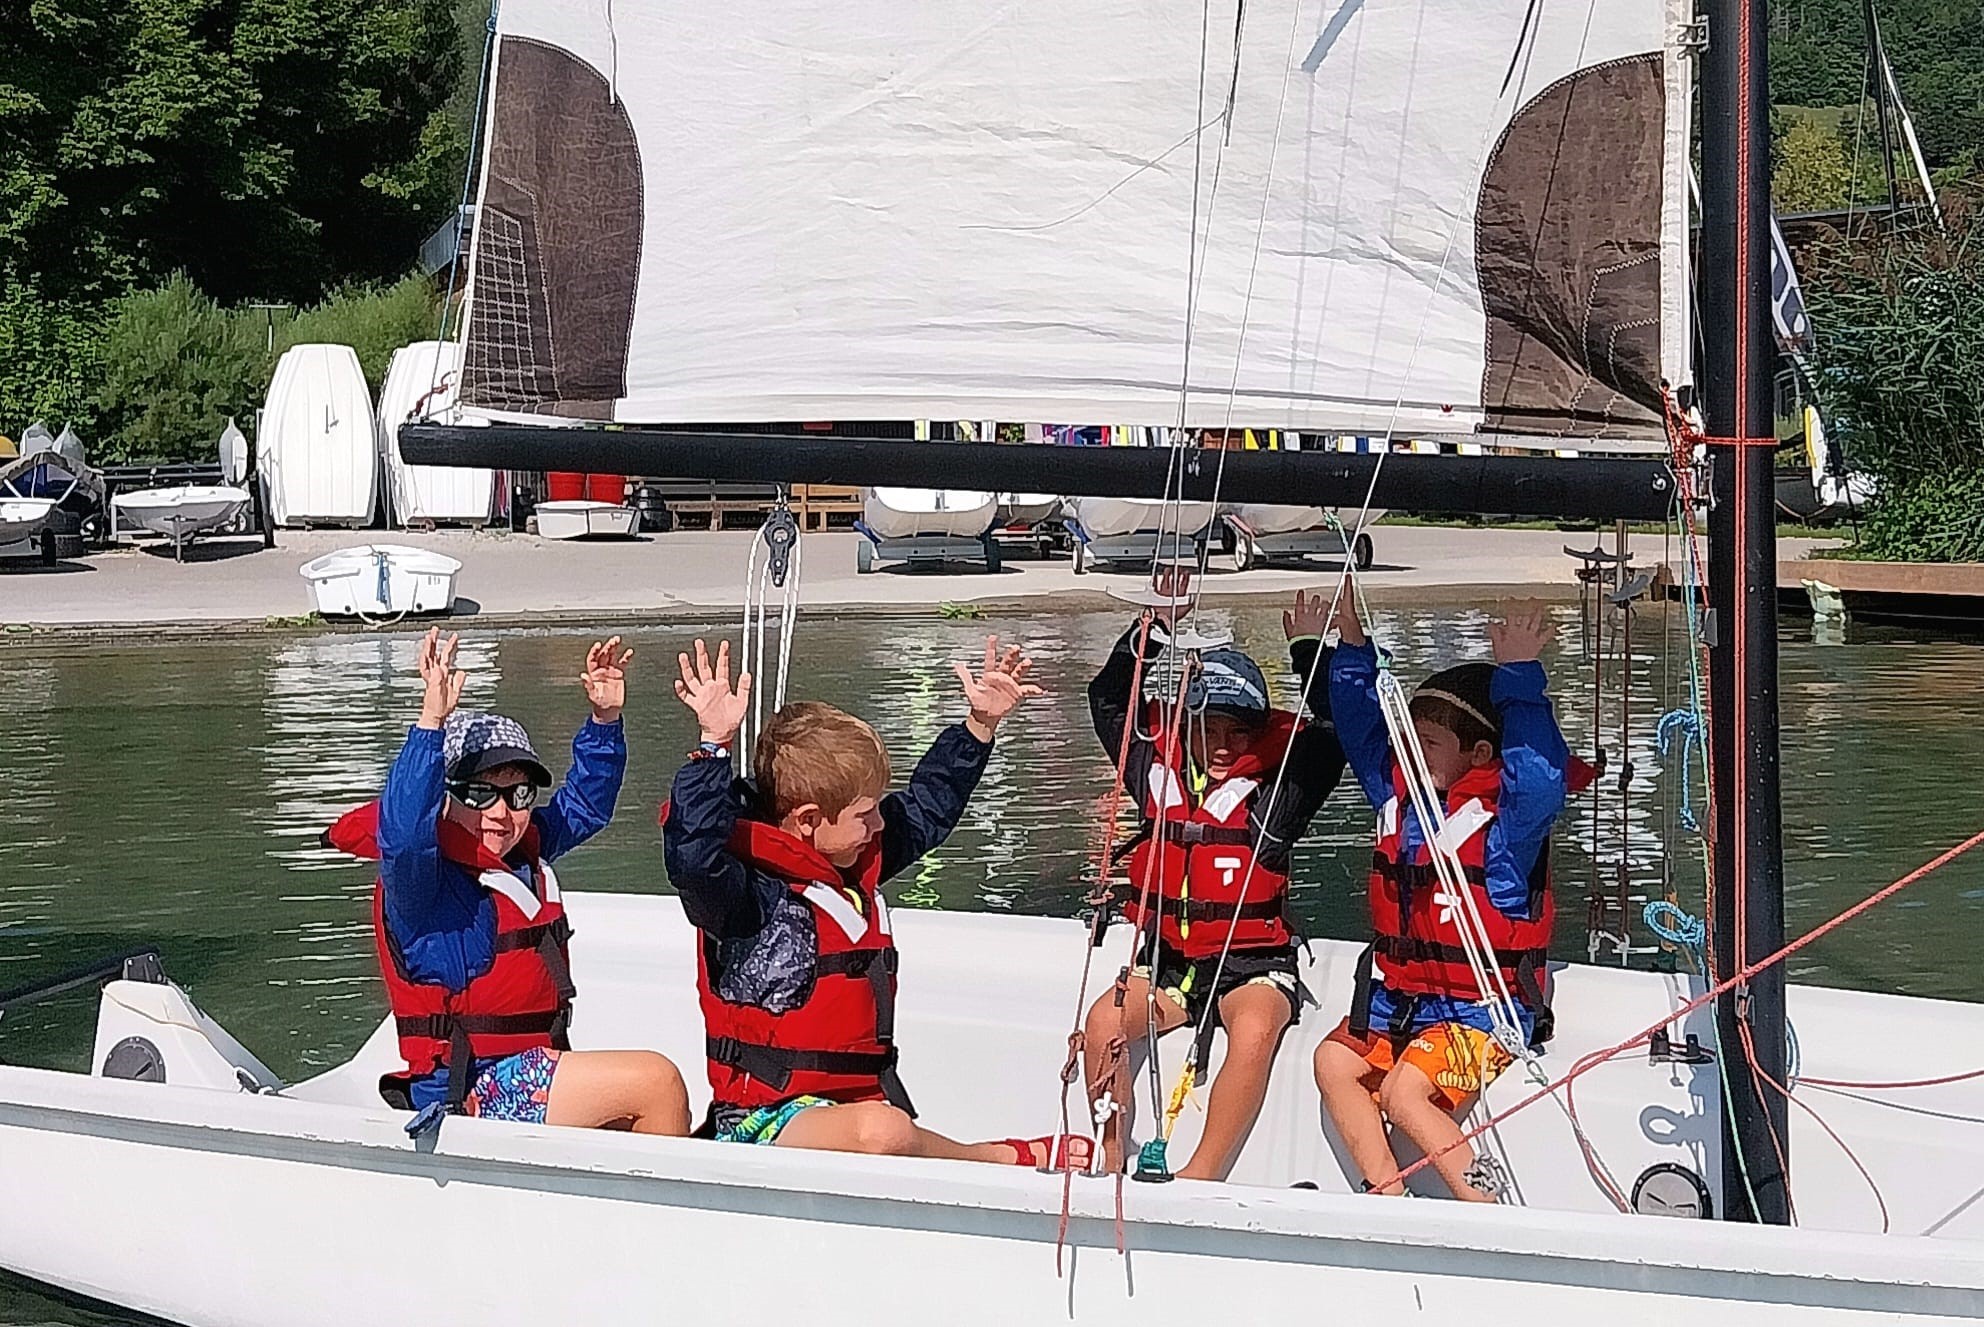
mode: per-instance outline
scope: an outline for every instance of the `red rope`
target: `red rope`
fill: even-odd
[[[1623,1041],[1582,1057],[1567,1074],[1525,1097],[1506,1110],[1493,1115],[1451,1143],[1418,1160],[1373,1188],[1378,1191],[1404,1180],[1431,1164],[1436,1158],[1468,1145],[1504,1120],[1551,1095],[1598,1065],[1646,1043],[1653,1035],[1713,1001],[1920,880],[1984,843],[1982,830],[1773,953],[1745,967],[1670,1014]]]
[[[1799,1085],[1838,1089],[1881,1090],[1913,1089],[1951,1084],[1984,1077],[1984,1068],[1927,1079],[1888,1081],[1858,1081],[1817,1078],[1801,1075],[1796,1080]]]

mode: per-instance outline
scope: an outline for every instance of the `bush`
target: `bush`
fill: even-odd
[[[1886,236],[1866,247],[1830,253],[1811,286],[1812,320],[1818,335],[1818,390],[1830,425],[1837,431],[1852,463],[1875,476],[1881,492],[1863,527],[1861,552],[1864,557],[1936,561],[1984,559],[1984,349],[1984,230],[1962,198],[1946,199],[1949,230]]]
[[[321,303],[276,328],[277,352],[302,343],[346,344],[354,348],[376,397],[394,351],[415,341],[433,339],[438,331],[440,302],[430,279],[413,274],[390,286],[347,286],[335,291]]]
[[[93,442],[97,431],[96,395],[105,322],[103,311],[94,305],[46,303],[35,284],[0,278],[0,432],[17,439],[29,424],[40,419],[57,433],[67,423],[88,443]]]
[[[92,456],[102,463],[209,460],[214,456],[214,445],[230,415],[247,425],[268,378],[265,343],[258,333],[258,320],[224,310],[181,274],[156,290],[126,296],[114,304],[105,340],[98,406],[107,435]]]

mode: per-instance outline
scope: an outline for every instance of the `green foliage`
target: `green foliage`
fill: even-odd
[[[1984,160],[1984,7],[1971,0],[1883,0],[1878,9],[1883,38],[1931,167],[1951,166],[1966,156]],[[1866,49],[1861,0],[1771,0],[1770,82],[1774,101],[1805,106],[1855,106],[1861,100]],[[1867,136],[1874,138],[1870,111]]]
[[[72,425],[87,443],[95,438],[97,427],[95,404],[103,330],[102,320],[95,309],[47,303],[34,285],[19,282],[0,284],[0,432],[17,439],[28,424],[40,418],[57,432],[64,423]]]
[[[180,274],[158,289],[125,297],[114,304],[104,344],[98,409],[107,433],[93,451],[93,459],[103,463],[208,460],[228,416],[236,417],[246,428],[266,382],[266,354],[254,320],[225,310]]]
[[[32,274],[52,298],[112,298],[180,271],[226,302],[263,296],[308,303],[336,281],[378,279],[397,270],[458,194],[464,136],[447,110],[463,76],[456,0],[10,0],[0,6],[0,271]]]
[[[1827,210],[1847,205],[1852,178],[1847,152],[1838,134],[1813,117],[1778,111],[1773,113],[1773,155],[1771,192],[1773,205],[1779,213]]]
[[[1984,558],[1984,226],[1978,225],[1967,198],[1950,199],[1950,232],[1917,231],[1878,239],[1853,252],[1835,251],[1813,270],[1807,288],[1818,338],[1818,389],[1828,418],[1854,464],[1875,475],[1882,492],[1862,531],[1866,556],[1938,561]]]
[[[276,328],[277,353],[295,344],[323,342],[353,346],[375,394],[381,387],[392,353],[413,341],[433,338],[437,332],[440,303],[432,282],[420,275],[411,275],[389,286],[348,286],[335,291],[321,303]]]

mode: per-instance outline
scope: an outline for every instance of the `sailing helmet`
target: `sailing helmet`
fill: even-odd
[[[1186,707],[1193,712],[1215,711],[1244,719],[1264,721],[1270,708],[1266,678],[1257,663],[1241,650],[1227,646],[1202,651],[1185,691]],[[1147,665],[1142,689],[1146,700],[1169,704],[1178,694],[1178,668],[1185,664],[1185,655],[1175,650],[1166,650]]]

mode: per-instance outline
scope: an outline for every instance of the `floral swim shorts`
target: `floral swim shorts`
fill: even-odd
[[[465,1105],[466,1114],[484,1118],[530,1124],[544,1124],[551,1085],[561,1052],[547,1047],[538,1047],[501,1059],[482,1071],[471,1087]]]
[[[713,1120],[715,1140],[762,1145],[774,1144],[786,1126],[800,1113],[813,1107],[835,1105],[833,1101],[819,1096],[802,1095],[781,1103],[745,1111],[719,1108]]]

